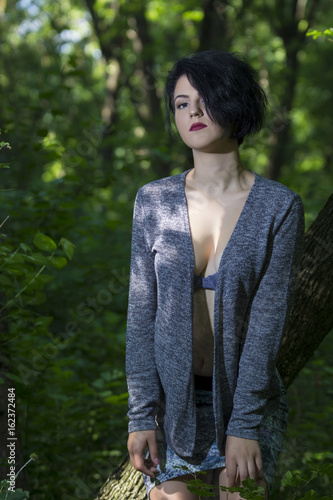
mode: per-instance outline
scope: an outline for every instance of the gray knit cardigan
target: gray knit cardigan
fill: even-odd
[[[217,441],[221,454],[225,454],[226,435],[258,440],[258,429],[264,416],[275,411],[280,401],[281,390],[276,365],[277,355],[289,312],[298,272],[304,233],[304,213],[300,196],[282,184],[255,174],[255,180],[239,218],[222,256],[218,271],[214,310],[214,347],[213,402]],[[180,174],[151,182],[138,190],[134,208],[127,330],[126,368],[129,396],[129,432],[156,429],[156,421],[164,418],[164,430],[168,444],[181,456],[191,456],[194,449],[196,425],[192,340],[192,324],[194,281],[194,257],[185,192],[185,176],[189,170]]]

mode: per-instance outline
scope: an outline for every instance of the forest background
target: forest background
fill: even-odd
[[[265,127],[257,138],[248,138],[240,150],[245,167],[281,182],[300,193],[304,202],[307,228],[333,191],[332,115],[333,45],[330,36],[307,36],[311,29],[323,30],[333,24],[333,3],[329,0],[228,0],[224,1],[104,0],[0,0],[0,76],[1,220],[0,280],[1,288],[1,466],[6,462],[4,408],[7,403],[7,382],[15,389],[16,403],[17,468],[23,465],[33,453],[38,455],[19,475],[16,485],[30,491],[30,499],[91,499],[126,452],[127,396],[124,370],[125,332],[133,202],[138,187],[154,179],[191,169],[191,153],[175,138],[168,137],[163,116],[162,96],[165,77],[176,59],[190,53],[211,48],[241,52],[258,71],[271,105]],[[333,340],[331,332],[289,389],[290,421],[285,447],[272,496],[273,500],[292,498],[280,483],[286,470],[304,472],[310,463],[332,462],[332,418]],[[330,478],[324,475],[308,484],[320,495],[333,495]]]

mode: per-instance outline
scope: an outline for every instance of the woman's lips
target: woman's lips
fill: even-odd
[[[197,122],[191,125],[193,126],[190,127],[190,131],[194,131],[199,130],[203,128],[205,128],[208,126],[204,124],[199,122]]]

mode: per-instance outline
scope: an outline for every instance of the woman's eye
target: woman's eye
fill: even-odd
[[[183,109],[187,104],[186,102],[182,102],[177,105],[177,109]]]

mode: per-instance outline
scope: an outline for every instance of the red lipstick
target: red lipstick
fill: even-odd
[[[194,122],[190,128],[190,131],[194,131],[199,130],[203,128],[205,128],[208,126],[200,122],[196,122],[195,124]]]

